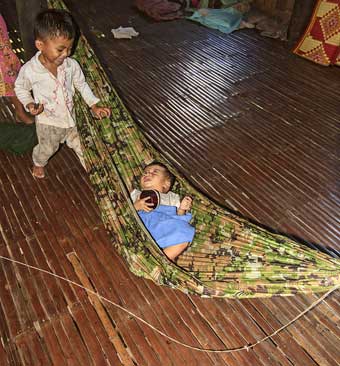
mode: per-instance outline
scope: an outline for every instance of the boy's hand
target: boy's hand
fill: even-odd
[[[138,199],[134,204],[134,206],[137,211],[141,211],[142,210],[146,212],[151,212],[153,209],[153,204],[152,202],[148,202],[150,199],[150,197],[144,197],[146,198]]]
[[[179,210],[182,210],[187,211],[191,209],[192,205],[192,201],[193,201],[191,197],[189,196],[185,196],[181,202],[179,208]]]
[[[35,116],[43,112],[44,108],[43,104],[35,103],[30,103],[26,105],[26,107],[31,115]]]
[[[111,112],[110,108],[103,107],[99,107],[95,105],[94,104],[91,108],[92,111],[96,118],[101,119],[105,117],[110,117],[111,113]]]

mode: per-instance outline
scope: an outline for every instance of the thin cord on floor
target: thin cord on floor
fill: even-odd
[[[98,297],[101,301],[106,302],[120,309],[149,327],[161,335],[165,337],[175,343],[187,348],[198,351],[210,353],[228,353],[237,352],[245,350],[248,351],[263,342],[271,338],[282,331],[295,322],[304,315],[320,303],[329,296],[329,295],[340,287],[340,285],[336,285],[314,302],[307,308],[286,324],[281,327],[269,335],[264,337],[256,342],[251,344],[236,348],[230,349],[216,349],[202,348],[188,345],[166,334],[132,312],[92,290],[85,287],[73,281],[49,271],[3,256],[0,255],[0,259],[2,259],[29,268],[39,271],[52,276],[59,279],[67,282],[72,285],[76,286],[83,289],[87,292]]]

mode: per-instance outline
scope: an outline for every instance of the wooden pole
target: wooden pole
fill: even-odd
[[[288,40],[290,44],[294,44],[301,37],[307,26],[317,0],[295,0],[293,12],[291,19],[290,24],[288,31]]]
[[[36,16],[41,9],[47,8],[47,0],[16,0],[16,6],[18,18],[21,37],[25,51],[25,61],[29,60],[37,51],[34,43],[33,27]]]

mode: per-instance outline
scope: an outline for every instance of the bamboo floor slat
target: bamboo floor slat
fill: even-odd
[[[239,32],[226,36],[185,21],[158,23],[147,20],[131,8],[131,1],[101,1],[100,6],[95,2],[67,0],[68,4],[93,46],[129,110],[148,136],[200,189],[219,202],[259,223],[335,254],[339,251],[339,132],[337,91],[340,79],[339,69],[319,67],[290,54],[284,43],[262,38],[252,31]],[[75,256],[95,291],[133,312],[164,332],[183,342],[194,346],[220,349],[238,347],[255,342],[281,327],[321,296],[303,295],[286,298],[242,300],[207,299],[187,295],[134,276],[117,254],[102,224],[88,178],[71,151],[64,147],[48,164],[48,177],[40,182],[31,177],[31,155],[16,156],[0,151],[0,254],[80,282],[69,256]],[[187,349],[162,337],[128,314],[107,303],[102,303],[111,325],[102,323],[100,313],[84,290],[32,269],[0,259],[0,365],[54,365],[58,366],[123,365],[122,357],[130,357],[129,363],[141,366],[167,365],[230,366],[335,366],[340,359],[339,292],[334,293],[311,312],[282,332],[251,350],[228,354],[208,354]],[[133,25],[141,35],[132,41],[114,40],[109,31],[121,25]],[[12,120],[12,107],[0,99],[0,122]],[[1,12],[15,23],[15,14],[8,0],[0,0]],[[112,330],[122,341],[116,349],[112,344]],[[105,38],[96,38],[97,30],[105,33]]]

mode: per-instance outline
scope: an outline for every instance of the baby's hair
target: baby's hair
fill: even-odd
[[[52,39],[58,37],[64,37],[67,39],[73,39],[76,37],[77,27],[70,13],[64,10],[54,9],[49,9],[41,12],[37,15],[34,26],[34,35],[35,39],[43,40],[48,39]]]
[[[157,161],[153,161],[153,162],[147,165],[144,169],[145,169],[148,167],[155,166],[159,166],[163,168],[165,172],[166,178],[169,179],[170,184],[170,188],[169,189],[170,191],[174,184],[176,179],[175,177],[170,171],[166,165],[162,163]]]

